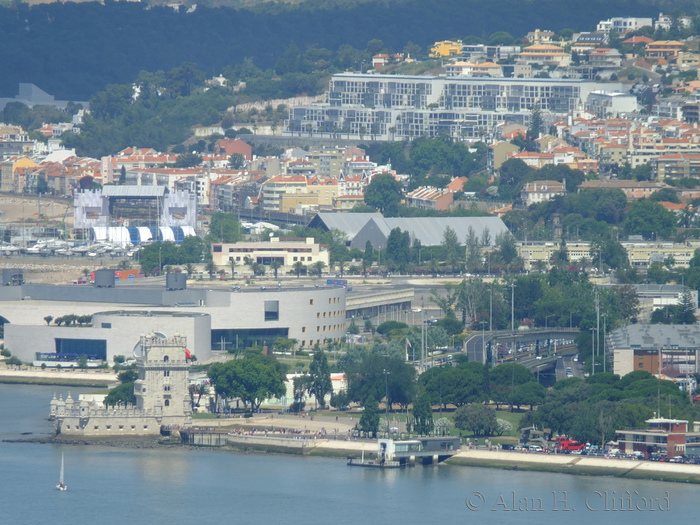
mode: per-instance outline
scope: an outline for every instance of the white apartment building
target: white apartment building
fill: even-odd
[[[601,84],[579,79],[506,78],[389,75],[342,73],[332,76],[325,103],[292,107],[286,122],[286,135],[294,135],[302,132],[331,137],[340,135],[357,138],[372,138],[376,140],[400,140],[420,136],[437,136],[443,134],[462,140],[479,140],[496,125],[503,122],[527,124],[533,107],[538,106],[545,113],[563,116],[582,107],[591,92],[605,89],[622,91],[622,86],[614,83]]]
[[[622,17],[614,17],[598,23],[596,31],[601,32],[609,33],[610,31],[614,31],[618,33],[626,33],[631,31],[635,31],[647,26],[651,27],[653,24],[652,18]]]

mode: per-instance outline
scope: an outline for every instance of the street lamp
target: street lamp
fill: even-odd
[[[159,275],[162,275],[162,245],[160,245],[159,248]]]
[[[545,327],[546,331],[548,327],[548,320],[549,318],[554,316],[556,314],[550,314],[545,317]]]
[[[386,410],[387,432],[387,439],[390,433],[389,420],[389,409],[388,386],[388,376],[391,372],[385,369],[384,368],[383,372],[385,376],[385,404]]]
[[[492,318],[493,314],[493,288],[491,285],[489,288],[490,303],[489,301],[489,332],[493,332]]]
[[[588,329],[591,331],[592,341],[591,347],[592,367],[592,375],[596,374],[595,373],[595,327],[592,327]]]
[[[606,370],[606,342],[607,338],[606,323],[607,314],[603,314],[604,327],[603,330],[603,354],[602,352],[603,358],[603,371],[605,374]]]

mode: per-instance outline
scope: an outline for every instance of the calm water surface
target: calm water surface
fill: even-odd
[[[347,467],[341,459],[302,458],[279,455],[248,455],[210,450],[140,450],[93,446],[46,445],[2,442],[0,446],[0,523],[9,525],[64,524],[86,524],[115,525],[151,523],[294,524],[325,523],[337,524],[412,523],[558,524],[577,525],[601,524],[646,525],[670,519],[691,519],[698,515],[700,486],[690,485],[444,466],[382,471]],[[0,439],[14,439],[24,432],[47,434],[51,428],[46,416],[53,391],[65,395],[69,388],[0,385]],[[65,456],[67,492],[56,491],[62,452]],[[650,507],[657,510],[616,511],[612,508],[629,507],[629,502],[618,500],[627,490],[633,494],[632,507]]]

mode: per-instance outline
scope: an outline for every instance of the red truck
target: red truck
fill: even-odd
[[[567,437],[556,437],[555,448],[560,451],[564,452],[579,451],[584,449],[586,445],[582,443],[572,440]]]

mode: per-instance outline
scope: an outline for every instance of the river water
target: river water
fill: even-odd
[[[477,522],[487,524],[565,523],[571,525],[607,524],[626,525],[658,524],[659,520],[696,518],[700,486],[680,484],[486,469],[443,465],[384,471],[346,467],[344,460],[274,455],[252,455],[214,450],[160,449],[134,449],[98,446],[55,445],[1,442],[0,447],[0,524],[17,525],[97,523],[103,525],[187,523],[218,524],[302,524],[317,523],[348,524],[401,523],[416,524]],[[68,388],[12,385],[0,385],[0,439],[14,439],[29,431],[33,436],[50,433],[51,424],[45,419],[53,392],[66,395]],[[67,492],[56,491],[62,453],[65,457]]]

